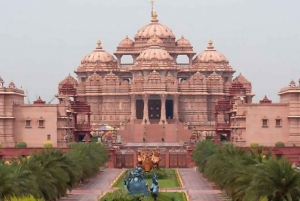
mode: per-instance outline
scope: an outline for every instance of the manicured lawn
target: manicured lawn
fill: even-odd
[[[169,188],[180,187],[180,185],[179,185],[175,170],[173,169],[162,169],[165,171],[170,175],[168,177],[164,179],[160,179],[158,178],[159,187],[162,188]],[[124,177],[120,177],[120,179],[115,183],[114,187],[121,188],[125,187],[124,186],[124,182],[123,181]],[[152,182],[152,180],[150,179],[146,179],[148,186],[151,186]]]

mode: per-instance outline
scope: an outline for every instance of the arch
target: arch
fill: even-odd
[[[178,55],[176,59],[176,63],[179,64],[189,64],[189,57],[186,55]]]

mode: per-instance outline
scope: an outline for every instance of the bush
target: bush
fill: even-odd
[[[73,141],[74,142],[69,142],[67,146],[69,148],[76,148],[78,145],[78,143]]]
[[[285,144],[284,143],[279,141],[280,142],[276,142],[275,145],[275,147],[285,147]]]
[[[48,141],[47,140],[44,144],[44,148],[53,148],[53,146],[52,142]]]
[[[2,143],[0,141],[0,148],[2,148]]]
[[[27,143],[25,142],[19,142],[16,144],[16,148],[27,148]]]
[[[145,172],[144,174],[144,178],[146,179],[150,179],[154,176],[152,175],[155,174],[157,175],[159,180],[161,179],[165,179],[173,175],[169,175],[171,174],[162,169],[154,169],[150,172]],[[174,174],[173,176],[175,176]]]
[[[250,143],[250,147],[254,148],[255,147],[259,147],[259,143],[255,142],[251,142],[253,143]]]
[[[205,140],[212,140],[213,138],[213,136],[208,136],[208,134],[205,138],[207,139]]]

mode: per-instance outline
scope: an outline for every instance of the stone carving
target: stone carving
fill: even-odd
[[[154,168],[158,169],[159,168],[159,164],[161,160],[160,154],[160,150],[158,148],[154,151],[155,150],[149,151],[151,150],[143,149],[142,151],[138,151],[137,155],[138,165],[144,169],[147,172],[153,169]]]
[[[155,200],[157,200],[159,188],[158,182],[158,178],[157,180],[158,176],[155,174],[153,174],[152,180],[152,184],[150,189],[152,198]]]
[[[128,171],[125,177],[124,182],[124,187],[128,190],[131,195],[143,195],[148,196],[148,185],[144,177],[143,169],[140,167],[136,167],[134,171]]]

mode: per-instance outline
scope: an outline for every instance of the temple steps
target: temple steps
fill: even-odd
[[[121,135],[122,141],[122,143],[125,143],[132,142],[131,130],[133,125],[129,123],[126,123],[124,127],[126,128],[123,130],[118,130],[118,135]]]
[[[177,123],[178,135],[178,141],[180,141],[185,142],[190,141],[190,137],[191,137],[193,133],[192,134],[192,130],[190,130],[186,129],[183,123],[179,122]]]
[[[162,142],[162,138],[164,138],[164,142],[184,142],[189,141],[192,134],[192,130],[189,130],[184,127],[183,123],[170,119],[167,120],[168,124],[159,124],[159,119],[150,119],[150,124],[144,125],[142,124],[142,120],[136,120],[132,122],[127,123],[124,130],[119,130],[118,133],[122,138],[123,143],[133,142],[138,143],[143,142],[143,138],[145,138],[146,142]]]

